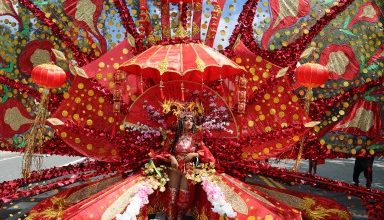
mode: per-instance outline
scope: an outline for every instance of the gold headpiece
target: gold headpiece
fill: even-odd
[[[165,100],[161,105],[163,109],[163,113],[168,114],[171,112],[176,116],[179,118],[183,118],[187,116],[187,115],[191,115],[195,116],[204,114],[204,108],[201,102],[193,102],[183,103],[178,101],[172,100]]]

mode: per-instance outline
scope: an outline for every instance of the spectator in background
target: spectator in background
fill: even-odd
[[[326,160],[317,158],[315,159],[309,159],[309,170],[308,172],[313,175],[316,175],[317,173],[317,165],[319,164],[323,164],[326,162],[324,161]]]
[[[372,176],[373,170],[372,170],[374,159],[374,157],[356,157],[354,167],[353,176],[353,180],[356,186],[360,185],[359,184],[359,177],[361,172],[364,172],[364,175],[366,179],[366,187],[369,188],[371,187],[372,181]]]

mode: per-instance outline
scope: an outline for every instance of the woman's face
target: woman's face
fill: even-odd
[[[184,120],[184,130],[191,130],[193,126],[194,122],[193,121],[193,117],[191,116],[186,116]]]

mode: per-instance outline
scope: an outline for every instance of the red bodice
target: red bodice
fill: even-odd
[[[193,138],[192,135],[182,135],[179,139],[175,147],[174,154],[174,155],[178,161],[179,162],[184,161],[184,159],[189,153],[193,153],[196,152],[196,143],[195,143]]]

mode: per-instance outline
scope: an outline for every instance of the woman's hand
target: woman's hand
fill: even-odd
[[[178,168],[179,165],[177,160],[176,159],[173,155],[169,154],[168,156],[170,160],[172,168],[173,167],[174,168]]]
[[[194,158],[199,156],[199,154],[197,153],[188,153],[185,158],[184,160],[185,162],[189,162]]]

